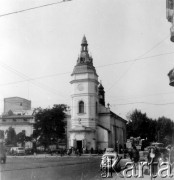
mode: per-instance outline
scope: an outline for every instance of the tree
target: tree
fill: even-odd
[[[127,137],[130,138],[131,136],[135,137],[139,137],[139,136],[143,139],[148,139],[149,142],[154,141],[155,141],[156,127],[156,121],[153,120],[147,117],[146,113],[142,113],[142,112],[136,109],[130,114],[128,116],[129,121],[127,125]]]
[[[23,131],[21,132],[16,135],[16,139],[17,143],[23,144],[21,145],[24,146],[25,144],[26,138],[25,131]]]
[[[65,136],[65,122],[64,120],[66,116],[65,111],[66,113],[66,105],[61,104],[59,105],[54,105],[53,108],[49,109],[45,109],[39,108],[35,109],[35,122],[34,127],[33,138],[37,139],[38,142],[46,148],[47,147],[51,144],[57,144],[59,140],[63,139]]]
[[[6,144],[8,145],[12,145],[16,146],[16,133],[14,128],[10,127],[9,126],[8,130],[6,130],[7,137],[6,140]]]
[[[4,131],[2,130],[0,130],[0,139],[4,139]]]
[[[149,142],[157,141],[166,144],[166,145],[172,142],[172,138],[173,132],[174,122],[170,119],[165,117],[161,117],[156,120],[148,118],[146,114],[147,113],[141,113],[141,111],[135,110],[133,112],[128,115],[129,123],[128,121],[127,128],[127,134],[129,139],[131,136],[136,137],[140,136],[141,138],[145,139],[147,138]]]
[[[160,117],[159,119],[158,117],[157,124],[157,137],[158,141],[164,143],[164,144],[168,144],[172,142],[172,138],[173,132],[174,123],[171,119],[164,117]]]

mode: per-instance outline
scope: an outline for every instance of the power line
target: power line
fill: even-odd
[[[16,70],[12,67],[8,65],[7,65],[4,63],[0,62],[1,67],[2,66],[9,71],[14,73],[23,79],[25,79],[26,82],[28,78],[29,80],[30,78],[29,77],[22,73]],[[32,82],[31,80],[31,83],[39,87],[52,93],[57,95],[58,93],[60,96],[60,93],[56,90],[47,86],[47,85],[40,83]]]
[[[25,9],[21,10],[8,13],[4,14],[2,14],[1,13],[0,18],[5,16],[9,16],[10,15],[24,12],[32,10],[41,8],[54,5],[58,5],[57,4],[69,1],[73,1],[71,0],[63,0],[58,2],[46,4],[38,6]]]
[[[166,55],[174,54],[174,52],[169,52],[167,53],[163,53],[150,56],[139,58],[132,59],[123,61],[121,61],[114,63],[104,65],[98,66],[96,67],[99,68],[109,66],[117,65],[120,64],[129,63],[135,61],[140,61],[146,59],[153,58]]]
[[[122,100],[126,99],[127,100],[131,99],[135,99],[139,98],[137,99],[141,98],[154,96],[158,96],[165,95],[174,94],[174,92],[164,92],[160,93],[150,94],[139,96],[129,97],[125,97],[119,98],[115,97],[116,100],[117,98],[117,102],[118,100]],[[113,96],[112,96],[108,96],[111,97],[112,101],[114,98]]]
[[[139,104],[153,105],[156,106],[161,106],[174,104],[174,102],[161,103],[157,103],[145,102],[131,102],[129,103],[125,103],[115,104],[111,104],[111,108],[112,106],[125,105]]]
[[[135,59],[122,61],[110,64],[108,64],[100,66],[96,66],[96,68],[100,68],[110,66],[116,65],[120,64],[129,63],[133,61],[140,61],[145,59],[149,59],[161,56],[174,54],[174,52],[168,52],[170,53],[156,54],[158,55],[149,56],[141,58],[137,58]],[[0,84],[0,86],[4,86],[9,85],[20,83],[28,81],[33,81],[39,79],[47,78],[55,76],[66,75],[64,74],[69,74],[72,72],[65,72],[61,73],[57,73],[43,76],[41,76],[32,78],[28,78],[24,80],[11,82],[2,84]]]
[[[127,70],[123,72],[125,73],[121,73],[123,74],[119,77],[120,78],[116,80],[113,85],[109,88],[108,89],[107,91],[111,90],[116,84],[117,83],[124,77],[135,63],[137,60],[138,59],[135,59],[131,62],[134,62],[126,69]],[[167,39],[168,39],[169,35],[166,35],[168,36],[164,38],[156,44],[150,49],[138,57],[139,58],[140,58],[147,54],[157,47],[164,41]]]

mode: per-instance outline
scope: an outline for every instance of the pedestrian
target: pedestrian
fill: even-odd
[[[83,147],[83,154],[85,154],[86,149],[87,148]]]
[[[154,147],[151,147],[149,150],[149,152],[147,157],[149,165],[151,177],[152,176],[157,174],[159,161],[160,153],[158,149]]]
[[[138,167],[139,156],[139,152],[136,147],[135,145],[132,146],[131,155],[131,160],[133,161],[134,165],[135,175],[136,173],[136,167]]]
[[[91,154],[93,154],[93,148],[91,146]]]
[[[171,147],[170,154],[170,162],[172,165],[172,170],[174,166],[174,147]]]

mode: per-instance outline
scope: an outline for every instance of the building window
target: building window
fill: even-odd
[[[98,103],[96,101],[96,115],[98,112]]]
[[[20,106],[22,106],[22,103],[20,103]]]
[[[81,101],[79,103],[79,113],[84,113],[84,103],[85,102]]]

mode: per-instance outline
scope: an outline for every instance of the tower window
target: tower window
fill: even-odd
[[[79,103],[79,113],[84,113],[84,103],[85,102],[81,101]]]

